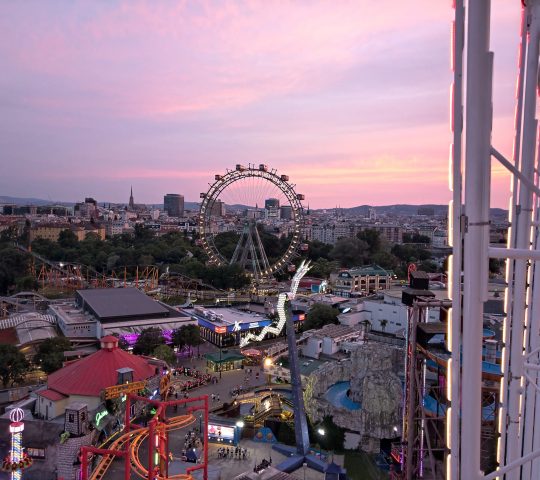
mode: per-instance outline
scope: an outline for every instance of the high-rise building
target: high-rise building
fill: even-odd
[[[280,210],[280,204],[279,199],[275,198],[269,198],[265,200],[265,207],[267,214],[268,218],[279,218]]]
[[[284,205],[280,207],[280,218],[283,220],[292,220],[293,218],[293,214],[292,207],[289,205]]]
[[[219,217],[223,217],[226,213],[225,204],[224,202],[218,199],[214,203],[211,208],[211,216]]]
[[[170,217],[184,217],[184,199],[183,195],[177,194],[166,194],[164,197],[164,209]]]
[[[275,198],[269,198],[265,200],[265,209],[269,210],[272,209],[278,209],[280,205],[279,199]]]

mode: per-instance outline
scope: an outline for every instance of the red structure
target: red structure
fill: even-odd
[[[166,413],[167,407],[188,404],[187,414],[192,416],[195,411],[204,411],[203,446],[203,462],[195,466],[187,468],[184,476],[176,474],[174,477],[178,479],[185,478],[185,480],[191,479],[191,473],[197,470],[203,469],[203,479],[207,480],[208,476],[208,396],[204,395],[193,398],[168,401],[153,400],[133,394],[128,394],[126,399],[125,422],[124,434],[115,441],[111,447],[116,446],[116,448],[102,449],[91,446],[82,446],[81,451],[81,462],[82,480],[88,480],[102,478],[111,462],[113,457],[124,457],[125,465],[124,478],[127,480],[131,479],[132,462],[140,466],[142,471],[146,471],[148,480],[159,480],[168,478],[168,461],[169,457],[168,438],[168,430],[174,420],[187,416],[168,418]],[[140,401],[148,404],[155,408],[156,412],[146,427],[131,422],[130,413],[131,401]],[[137,441],[141,443],[142,439],[147,437],[148,449],[148,467],[144,468],[134,453],[131,442],[131,436],[135,431],[148,434],[144,437],[140,435]],[[88,474],[88,453],[103,455],[103,460],[89,478]]]
[[[417,267],[416,264],[412,263],[411,262],[408,266],[407,275],[407,279],[410,284],[410,277],[411,273],[417,271]]]

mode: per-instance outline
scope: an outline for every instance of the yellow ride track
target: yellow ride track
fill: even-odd
[[[118,437],[107,449],[120,451],[127,441],[131,436],[130,451],[130,460],[132,464],[134,473],[144,479],[148,478],[148,470],[144,468],[139,459],[139,449],[142,443],[148,436],[148,427],[134,429]],[[96,468],[89,477],[89,480],[102,480],[113,461],[115,456],[111,454],[103,455]],[[183,415],[171,418],[169,423],[161,425],[166,431],[170,431],[183,428],[195,422],[196,418],[192,415]],[[188,474],[178,474],[170,477],[157,476],[157,480],[193,480],[192,476]]]

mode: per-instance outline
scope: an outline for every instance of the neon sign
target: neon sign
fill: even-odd
[[[97,412],[95,416],[95,425],[98,426],[102,419],[106,417],[108,415],[108,411],[104,410],[104,411]]]

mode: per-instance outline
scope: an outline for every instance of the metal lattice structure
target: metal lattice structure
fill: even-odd
[[[445,420],[448,400],[440,380],[446,376],[437,366],[439,382],[432,385],[427,384],[427,364],[429,357],[426,351],[418,345],[417,338],[419,324],[427,323],[427,316],[428,308],[449,308],[450,302],[443,302],[427,298],[419,298],[408,310],[407,347],[405,366],[405,393],[404,397],[402,442],[400,448],[399,456],[401,465],[401,478],[408,480],[415,478],[436,479],[444,477],[444,457],[447,451],[444,433],[446,424]],[[437,403],[436,412],[428,412],[424,404],[424,398],[429,395],[433,395]]]
[[[266,165],[255,166],[250,164],[247,168],[237,164],[235,170],[229,170],[223,175],[215,175],[215,180],[207,192],[200,195],[202,200],[199,215],[198,225],[201,244],[209,258],[210,263],[217,265],[240,264],[250,276],[257,280],[269,277],[276,272],[286,268],[300,246],[303,221],[303,208],[301,202],[305,195],[295,193],[295,185],[290,183],[288,175],[278,175],[277,170],[268,170]],[[252,179],[251,193],[244,194],[241,201],[249,204],[256,203],[250,207],[258,208],[254,195],[260,190],[262,185],[268,184],[285,198],[291,210],[291,220],[295,223],[291,233],[291,240],[284,254],[278,259],[271,263],[268,258],[262,243],[257,226],[257,221],[253,218],[244,220],[240,237],[231,258],[226,258],[215,245],[213,219],[216,212],[216,207],[220,206],[221,196],[236,183]]]

